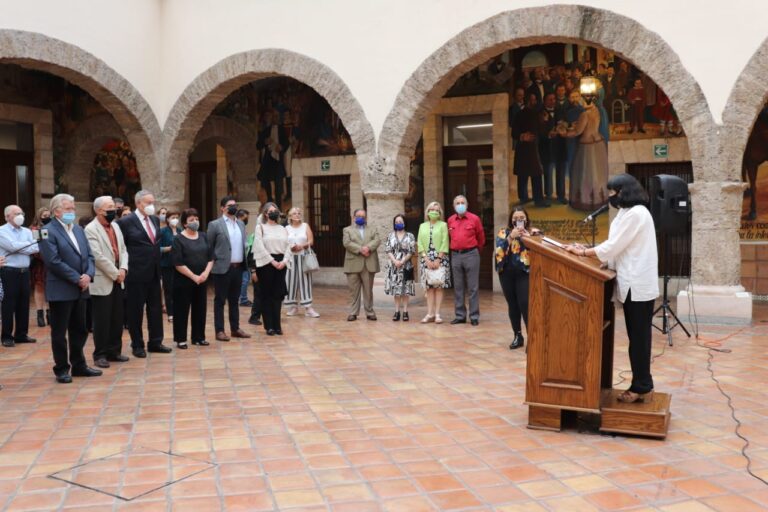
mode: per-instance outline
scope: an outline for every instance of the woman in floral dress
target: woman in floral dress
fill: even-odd
[[[400,321],[402,312],[402,321],[409,321],[408,307],[409,297],[415,295],[414,276],[414,270],[411,258],[416,251],[416,241],[414,235],[405,231],[405,224],[404,215],[398,213],[393,220],[393,230],[388,236],[385,243],[385,252],[389,261],[386,268],[384,288],[385,294],[394,296],[396,311],[393,317],[393,321]]]

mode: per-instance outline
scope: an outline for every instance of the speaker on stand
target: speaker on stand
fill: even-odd
[[[676,326],[680,326],[687,336],[692,336],[676,315],[669,303],[668,292],[670,257],[669,237],[673,235],[682,235],[686,233],[691,211],[688,189],[688,184],[678,176],[660,174],[652,177],[649,184],[650,212],[653,218],[657,233],[661,235],[664,250],[663,267],[663,293],[661,305],[652,313],[654,317],[661,311],[661,328],[654,324],[654,328],[667,335],[669,347],[673,345],[672,336],[672,331]]]

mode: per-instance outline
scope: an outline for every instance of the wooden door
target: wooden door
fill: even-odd
[[[0,203],[3,208],[8,205],[16,204],[26,213],[27,225],[31,222],[36,213],[35,202],[34,177],[34,152],[7,150],[0,150]]]
[[[206,229],[209,222],[216,219],[219,215],[219,210],[217,206],[216,189],[217,191],[216,174],[216,161],[205,161],[203,162],[189,162],[189,182],[190,186],[189,203],[190,207],[195,208],[199,214],[201,229]]]
[[[446,218],[454,213],[452,203],[455,196],[464,195],[468,201],[468,210],[480,217],[485,231],[486,242],[481,251],[480,289],[492,289],[494,232],[493,181],[494,170],[492,145],[481,145],[479,146],[453,146],[444,148],[444,206]]]
[[[343,228],[350,224],[350,175],[338,175],[336,176],[323,176],[309,177],[309,199],[306,217],[314,235],[314,247],[320,266],[335,267],[343,266],[345,251],[343,245]]]

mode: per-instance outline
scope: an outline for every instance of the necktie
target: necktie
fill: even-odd
[[[155,237],[153,233],[152,229],[150,225],[149,218],[148,216],[145,216],[145,221],[147,228],[148,235],[153,245],[155,242]]]

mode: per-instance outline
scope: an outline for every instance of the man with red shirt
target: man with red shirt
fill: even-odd
[[[454,284],[455,300],[455,317],[450,324],[467,323],[466,295],[469,295],[469,318],[472,326],[476,326],[479,322],[479,274],[481,262],[480,249],[485,245],[485,235],[480,218],[476,215],[467,211],[467,199],[462,195],[457,195],[453,202],[453,206],[456,213],[447,219],[450,238],[451,262]]]

